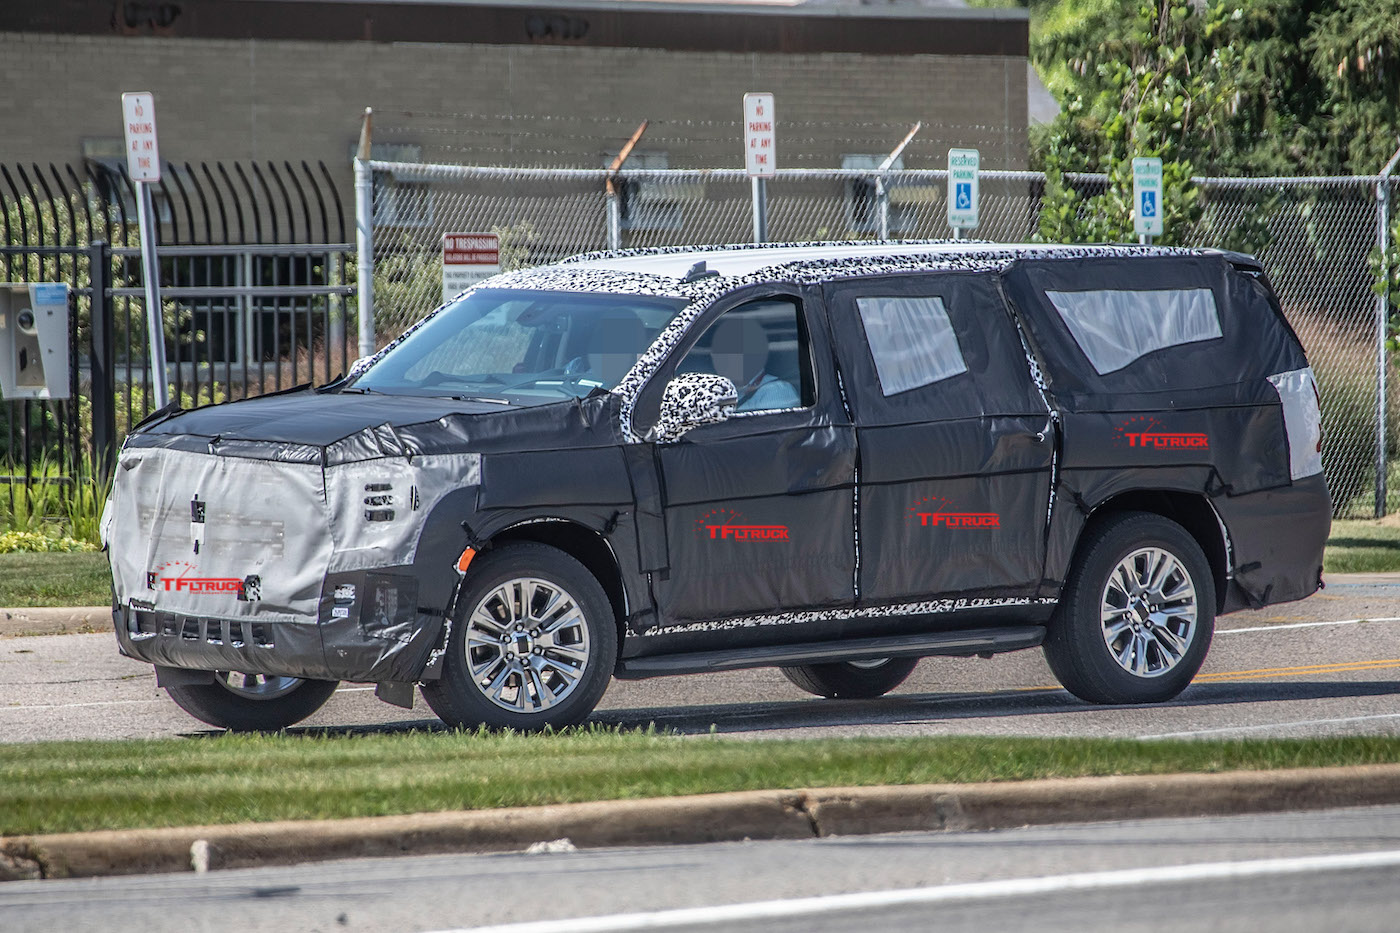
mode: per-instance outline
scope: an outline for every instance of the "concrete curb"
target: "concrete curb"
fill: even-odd
[[[14,608],[0,608],[0,637],[11,637],[27,635],[77,634],[110,631],[112,624],[112,611],[110,606],[92,607]]]
[[[999,783],[892,786],[748,792],[322,821],[295,821],[0,838],[0,879],[83,877],[191,870],[192,858],[218,869],[350,858],[524,850],[532,844],[568,838],[577,847],[689,844],[754,839],[791,839],[907,831],[973,831],[1046,824],[1168,817],[1191,817],[1400,803],[1400,764],[1336,768],[1059,779]]]

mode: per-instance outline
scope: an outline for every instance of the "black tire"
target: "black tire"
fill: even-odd
[[[267,678],[220,671],[216,683],[165,687],[172,700],[197,719],[214,726],[238,732],[275,732],[302,721],[320,709],[336,690],[339,682],[291,678]],[[250,685],[245,689],[229,682],[242,677]]]
[[[1154,513],[1126,512],[1107,516],[1087,533],[1049,626],[1043,650],[1050,667],[1066,690],[1090,703],[1127,704],[1162,702],[1178,696],[1190,683],[1204,662],[1213,634],[1216,600],[1214,578],[1208,561],[1195,539],[1180,525]],[[1139,603],[1127,595],[1130,586],[1141,586],[1143,571],[1133,570],[1131,583],[1109,578],[1125,560],[1134,568],[1147,568],[1154,552],[1174,558],[1178,569],[1166,571],[1154,594],[1150,589],[1138,595]],[[1186,626],[1185,600],[1162,600],[1162,596],[1183,593],[1182,580],[1194,591],[1194,625]],[[1110,634],[1110,628],[1123,628],[1119,634]],[[1161,669],[1153,673],[1154,661]]]
[[[440,679],[423,684],[421,691],[430,708],[448,725],[466,728],[481,726],[529,731],[573,725],[584,721],[601,698],[612,676],[618,645],[617,622],[611,605],[599,581],[577,560],[556,548],[522,541],[487,550],[474,560],[460,593]],[[578,613],[553,609],[537,618],[535,609],[549,605],[550,590],[572,601]],[[501,592],[515,593],[509,605],[498,596]],[[551,619],[560,620],[560,627],[550,633]],[[473,616],[480,606],[484,615]]]
[[[866,699],[882,696],[902,684],[917,666],[919,658],[887,658],[876,666],[861,666],[864,662],[840,662],[779,668],[783,675],[801,689],[818,696],[833,699]]]

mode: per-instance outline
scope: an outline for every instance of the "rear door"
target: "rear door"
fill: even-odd
[[[1032,381],[1021,342],[993,277],[973,272],[867,278],[833,283],[826,290],[835,348],[857,429],[859,604],[868,605],[950,596],[1026,596],[1035,594],[1041,579],[1055,437],[1047,405]]]

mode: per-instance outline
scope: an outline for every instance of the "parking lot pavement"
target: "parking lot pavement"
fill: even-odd
[[[1175,702],[1154,706],[1104,707],[1083,703],[1059,688],[1036,650],[979,659],[927,658],[895,693],[875,701],[828,701],[807,696],[772,669],[614,683],[591,721],[626,726],[655,725],[683,732],[717,732],[749,738],[798,738],[845,735],[901,736],[946,734],[1151,737],[1223,737],[1400,733],[1400,583],[1338,583],[1304,601],[1221,617],[1208,660],[1196,682]],[[208,732],[156,689],[151,667],[118,656],[111,634],[11,637],[0,641],[0,741],[157,737]],[[438,726],[422,701],[411,712],[377,702],[372,687],[350,684],[301,727],[386,730]]]

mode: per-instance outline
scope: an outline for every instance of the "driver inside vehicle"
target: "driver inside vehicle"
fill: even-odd
[[[579,362],[586,363],[586,371],[596,377],[602,384],[610,387],[616,385],[635,364],[650,342],[645,325],[637,315],[628,309],[607,310],[595,323],[588,343],[586,356],[570,365],[569,371],[577,371]]]
[[[738,389],[737,411],[763,411],[799,407],[802,401],[793,384],[768,371],[770,352],[769,338],[761,322],[752,316],[741,314],[731,314],[722,319],[714,328],[709,347],[714,372],[731,380]]]

